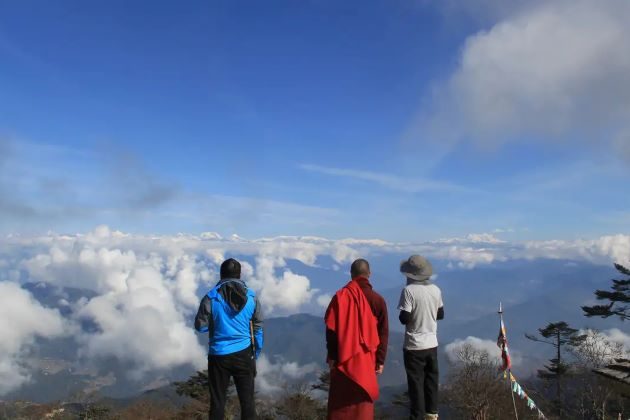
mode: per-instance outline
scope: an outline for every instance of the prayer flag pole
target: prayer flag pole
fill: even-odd
[[[497,345],[501,350],[502,365],[501,368],[508,380],[514,409],[515,418],[518,420],[518,414],[514,394],[516,393],[522,399],[526,400],[527,406],[530,410],[536,410],[539,419],[544,419],[546,418],[542,412],[517,381],[511,372],[511,361],[505,325],[503,319],[503,314],[502,303],[500,303],[498,313],[500,316],[500,331],[497,341]]]
[[[511,375],[511,362],[507,353],[507,338],[504,324],[503,319],[503,313],[502,304],[500,301],[499,309],[498,313],[500,317],[500,329],[499,342],[501,343],[502,355],[504,363],[503,371],[507,368],[508,375],[507,376],[509,392],[510,392],[512,399],[515,417],[516,420],[518,420],[518,413],[515,401],[514,393],[512,389]]]

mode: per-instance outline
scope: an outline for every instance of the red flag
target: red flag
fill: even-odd
[[[501,368],[503,371],[511,369],[511,361],[508,348],[508,343],[507,339],[505,326],[502,318],[501,320],[500,329],[499,335],[497,341],[497,346],[502,349],[501,357],[503,362]]]

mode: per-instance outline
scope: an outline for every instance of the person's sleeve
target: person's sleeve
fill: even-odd
[[[334,331],[327,328],[326,331],[327,355],[327,361],[338,361],[338,345],[337,336]]]
[[[440,320],[444,319],[444,308],[443,306],[439,308],[438,309],[436,320]]]
[[[263,322],[262,309],[258,298],[256,298],[256,305],[254,313],[252,319],[253,330],[254,336],[255,358],[258,358],[263,348],[264,337],[263,326]]]
[[[411,319],[411,313],[403,310],[401,310],[399,316],[399,320],[401,324],[405,325],[409,323]]]
[[[409,312],[410,313],[412,312],[413,304],[413,298],[411,294],[407,288],[404,288],[401,293],[401,295],[399,301],[398,309],[401,311]]]
[[[210,327],[211,315],[211,302],[208,296],[204,296],[204,298],[202,299],[196,316],[194,325],[197,332],[201,333],[205,333],[209,332]]]
[[[326,337],[327,357],[326,361],[338,361],[338,342],[336,332],[328,328],[326,328]],[[327,319],[330,313],[337,305],[337,299],[336,294],[331,301],[328,307],[326,312],[325,319]]]
[[[444,319],[444,305],[441,292],[440,290],[439,298],[438,311],[437,316],[437,320],[441,320]]]
[[[380,301],[381,310],[379,311],[378,322],[377,327],[380,341],[377,350],[376,357],[376,361],[377,365],[384,365],[386,358],[388,346],[389,329],[388,320],[388,315],[387,306],[385,301],[381,296]]]

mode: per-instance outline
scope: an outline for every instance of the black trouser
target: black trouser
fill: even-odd
[[[437,353],[437,347],[424,350],[404,350],[404,363],[407,375],[408,391],[410,402],[410,420],[422,419],[425,413],[437,414],[438,410],[438,383],[439,377]]]
[[[254,394],[254,383],[256,368],[256,363],[254,358],[252,349],[248,347],[244,350],[231,354],[219,356],[208,356],[208,376],[210,396],[210,407],[209,420],[223,420],[228,388],[231,376],[233,377],[240,404],[241,412],[241,419],[246,420],[255,419],[256,417]]]

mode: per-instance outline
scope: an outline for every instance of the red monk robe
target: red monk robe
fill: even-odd
[[[337,362],[331,373],[328,406],[328,419],[333,420],[351,419],[365,420],[374,418],[374,401],[378,398],[379,392],[376,376],[376,365],[384,363],[388,335],[387,314],[384,298],[372,291],[371,286],[366,278],[358,277],[350,282],[335,295],[328,308],[325,319],[326,320],[329,357]]]

